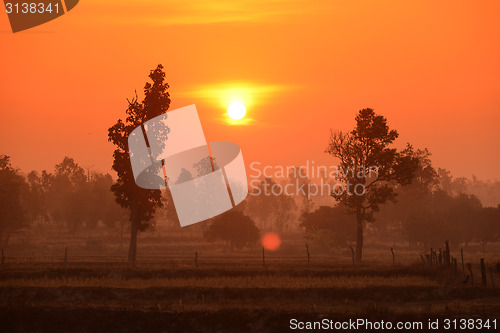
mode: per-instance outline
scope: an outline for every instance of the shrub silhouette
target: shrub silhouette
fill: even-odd
[[[260,233],[253,220],[239,211],[232,210],[224,213],[214,218],[212,222],[204,233],[204,237],[211,242],[219,240],[225,242],[225,251],[229,247],[232,252],[235,247],[240,249],[246,246],[250,246],[258,241]]]

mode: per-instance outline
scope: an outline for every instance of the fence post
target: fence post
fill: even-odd
[[[445,241],[445,264],[447,268],[450,266],[450,256],[449,241]]]
[[[464,278],[465,276],[465,270],[464,261],[463,248],[461,248],[461,255],[462,271]]]
[[[392,254],[393,264],[395,264],[395,256],[393,248],[391,246],[391,250],[390,248]]]
[[[469,262],[467,265],[467,266],[470,276],[471,286],[473,286],[474,279],[473,277],[472,266]]]
[[[64,267],[67,268],[67,257],[68,249],[66,245],[65,249],[64,262]]]
[[[262,259],[263,265],[265,268],[265,251],[263,246],[262,248]]]
[[[480,258],[481,268],[482,285],[485,286],[487,285],[486,272],[486,270],[484,258]]]
[[[443,254],[441,248],[439,248],[439,258],[438,256],[439,268],[442,264],[443,260]]]
[[[350,247],[352,255],[352,260],[354,266],[355,264],[355,256],[354,251],[352,247]]]

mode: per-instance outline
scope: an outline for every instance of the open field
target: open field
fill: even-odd
[[[384,266],[368,264],[356,267],[344,266],[291,264],[277,263],[263,267],[261,262],[248,260],[243,265],[234,258],[227,257],[224,266],[218,260],[208,261],[197,268],[165,262],[150,266],[143,265],[131,271],[124,264],[87,262],[71,263],[68,268],[56,263],[24,263],[6,265],[0,272],[0,320],[4,331],[68,331],[87,332],[104,331],[121,332],[138,330],[151,332],[208,331],[287,331],[290,318],[305,320],[363,318],[388,321],[423,320],[430,318],[495,318],[500,312],[500,288],[463,285],[460,278],[451,280],[444,273],[418,266]]]
[[[464,250],[465,263],[472,262],[474,275],[474,285],[464,283],[460,264],[456,277],[446,270],[425,267],[419,258],[425,249],[410,248],[403,244],[366,244],[364,264],[352,266],[349,248],[340,248],[323,251],[310,244],[311,261],[308,266],[303,239],[299,237],[285,239],[279,251],[267,253],[264,267],[260,248],[225,253],[219,244],[206,243],[195,234],[170,232],[143,233],[139,241],[138,266],[134,269],[127,268],[125,241],[121,248],[117,237],[100,233],[79,235],[69,238],[64,233],[47,236],[40,233],[16,235],[5,255],[5,262],[0,268],[0,332],[134,332],[138,331],[157,332],[288,332],[292,317],[305,322],[324,319],[343,320],[362,318],[389,321],[427,321],[432,318],[471,318],[494,319],[500,312],[500,274],[493,270],[497,288],[492,287],[488,270],[488,286],[482,287],[478,257],[485,257],[489,269],[498,261],[498,244],[491,244],[486,254],[473,245]],[[395,248],[396,262],[392,263],[391,247]],[[67,266],[64,263],[64,254],[68,246]],[[195,250],[198,254],[197,267],[194,261]],[[452,248],[452,255],[457,256],[457,250]]]

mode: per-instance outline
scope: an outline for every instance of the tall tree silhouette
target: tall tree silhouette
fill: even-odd
[[[108,129],[108,138],[116,147],[114,154],[113,169],[117,172],[118,180],[111,188],[116,197],[116,202],[123,207],[130,209],[131,234],[128,257],[129,266],[135,266],[137,250],[137,232],[146,230],[151,223],[156,208],[162,206],[161,191],[144,189],[137,186],[134,179],[129,156],[128,138],[132,130],[149,120],[167,111],[170,104],[170,96],[168,92],[169,85],[165,80],[165,73],[161,64],[149,73],[152,83],[146,82],[144,89],[144,99],[139,103],[137,95],[131,100],[127,100],[129,104],[126,110],[126,120],[119,119],[116,124]]]
[[[398,132],[389,128],[385,117],[375,114],[373,109],[367,108],[359,111],[356,117],[356,127],[351,131],[347,133],[331,131],[330,140],[326,152],[339,160],[337,180],[345,185],[345,191],[333,191],[332,195],[336,201],[347,208],[356,215],[357,226],[356,239],[356,261],[360,262],[362,258],[364,222],[372,222],[374,218],[373,213],[379,211],[379,206],[390,200],[395,201],[396,195],[394,188],[397,184],[406,185],[410,183],[418,166],[418,159],[414,155],[413,148],[409,144],[406,149],[399,151],[389,147],[398,136]]]

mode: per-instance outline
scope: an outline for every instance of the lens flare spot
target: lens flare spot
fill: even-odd
[[[281,240],[280,236],[275,233],[271,232],[268,232],[262,236],[261,241],[263,247],[268,250],[273,251],[278,250],[281,245]]]

